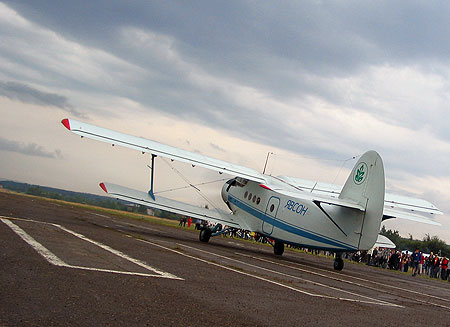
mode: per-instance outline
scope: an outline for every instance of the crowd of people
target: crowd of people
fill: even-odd
[[[343,257],[354,261],[366,263],[368,265],[380,267],[392,270],[397,270],[405,272],[411,272],[412,276],[421,275],[426,275],[430,277],[450,281],[450,271],[449,258],[432,253],[428,254],[424,254],[418,248],[413,252],[379,248],[375,248],[368,251],[360,251],[352,253],[345,253]],[[267,238],[257,233],[243,230],[232,229],[222,235],[234,237],[265,243],[269,242]],[[190,228],[193,222],[192,218],[188,218],[182,217],[178,226],[186,226]],[[195,222],[195,229],[200,230],[208,222],[197,219]],[[333,255],[333,252],[325,251],[323,255]],[[322,251],[317,250],[312,250],[316,255]],[[308,252],[309,249],[302,249]],[[287,245],[289,247],[295,247]]]
[[[413,276],[420,275],[426,275],[432,278],[438,278],[450,281],[450,271],[449,258],[432,253],[428,254],[424,254],[418,248],[414,252],[404,251],[398,251],[390,249],[379,249],[375,248],[367,252],[357,253],[351,255],[351,259],[371,265],[394,270],[399,270],[405,272],[410,271]]]

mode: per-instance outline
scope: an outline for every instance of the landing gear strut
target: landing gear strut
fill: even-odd
[[[284,243],[280,241],[275,241],[274,246],[273,244],[274,250],[274,254],[277,255],[281,256],[283,254],[284,250]]]
[[[342,258],[341,257],[341,253],[336,253],[334,263],[334,269],[340,271],[342,270],[344,266],[344,262]]]

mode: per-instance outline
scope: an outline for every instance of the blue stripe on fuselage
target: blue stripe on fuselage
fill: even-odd
[[[342,242],[307,230],[298,226],[293,225],[281,220],[277,218],[276,219],[267,215],[263,212],[250,206],[229,194],[229,201],[233,204],[255,217],[280,229],[296,235],[329,245],[339,247],[339,249],[350,250],[356,250],[357,248],[348,244]]]

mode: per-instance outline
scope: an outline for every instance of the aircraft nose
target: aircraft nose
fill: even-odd
[[[230,179],[223,185],[221,193],[222,198],[225,203],[228,203],[228,193],[230,189],[233,185],[235,181],[234,179]]]
[[[222,198],[225,203],[228,202],[228,193],[227,189],[229,185],[226,183],[225,183],[222,188],[221,193]]]

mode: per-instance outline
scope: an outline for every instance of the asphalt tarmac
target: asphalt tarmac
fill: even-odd
[[[343,272],[334,272],[332,259],[286,250],[282,257],[275,257],[270,246],[221,237],[212,238],[208,244],[198,242],[198,234],[190,230],[121,217],[75,206],[0,191],[0,326],[268,326],[317,326],[391,326],[420,324],[450,326],[450,283],[416,277],[392,271],[346,262]]]

